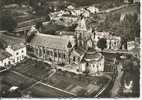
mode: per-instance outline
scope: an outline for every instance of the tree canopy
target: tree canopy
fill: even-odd
[[[14,31],[17,26],[17,22],[15,18],[14,18],[10,12],[9,10],[8,12],[4,11],[6,12],[1,12],[0,15],[1,15],[0,18],[0,28],[1,30],[5,30],[10,32]]]
[[[101,48],[99,49],[104,50],[107,46],[107,42],[105,38],[103,38],[99,39],[99,41],[97,43],[98,48]]]

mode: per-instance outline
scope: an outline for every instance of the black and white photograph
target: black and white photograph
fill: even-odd
[[[92,99],[101,98],[140,98],[140,39],[140,12],[141,0],[0,0],[0,99],[7,98],[58,98],[94,98]]]

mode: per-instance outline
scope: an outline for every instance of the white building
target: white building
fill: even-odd
[[[97,32],[96,30],[95,35],[95,36],[93,40],[94,40],[96,47],[96,49],[100,49],[97,47],[97,42],[98,42],[100,38],[105,38],[107,42],[107,48],[105,49],[109,49],[116,50],[120,49],[121,43],[121,37],[117,36],[114,36],[112,35],[108,32]]]
[[[94,6],[91,6],[87,8],[90,12],[94,14],[99,12],[99,9]]]
[[[11,58],[9,64],[15,64],[21,61],[25,58],[27,53],[26,52],[26,45],[24,44],[25,40],[23,39],[18,38],[16,37],[3,34],[0,35],[0,40],[2,37],[3,41],[4,39],[7,45],[6,49],[5,47],[5,52],[7,52],[11,55],[13,55],[9,58]]]
[[[0,67],[5,67],[11,64],[12,55],[9,53],[1,49],[0,50]]]
[[[27,53],[26,52],[26,46],[22,43],[18,44],[17,44],[10,46],[7,47],[6,50],[8,52],[12,55],[12,60],[11,64],[15,64],[21,61],[25,58]]]

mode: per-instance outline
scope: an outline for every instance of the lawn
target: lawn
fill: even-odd
[[[26,91],[31,91],[34,98],[35,97],[72,97],[72,95],[65,93],[62,92],[54,89],[52,88],[39,83],[40,84],[38,84],[31,88]]]
[[[35,80],[31,79],[32,78],[22,76],[12,72],[8,72],[10,73],[5,73],[5,74],[2,81],[3,83],[13,86],[18,86],[22,89],[26,88],[35,82]]]
[[[26,62],[21,63],[16,66],[15,71],[19,72],[25,75],[33,78],[38,80],[42,80],[46,77],[49,76],[51,67],[50,66],[50,65],[45,63],[33,60],[29,59],[25,61]]]
[[[98,87],[99,87],[97,91],[107,82],[107,81],[108,80],[103,77],[88,77],[81,75],[82,76],[77,75],[67,72],[57,71],[53,76],[49,78],[45,81],[43,82],[50,84],[55,87],[65,90],[69,92],[74,93],[78,95],[79,94],[79,90],[78,92],[75,91],[78,91],[74,88],[80,87],[82,91],[83,90],[85,89],[85,91],[88,90],[87,87],[92,84],[93,85],[97,86]],[[74,91],[76,92],[71,92]]]

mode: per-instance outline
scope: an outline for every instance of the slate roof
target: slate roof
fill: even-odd
[[[5,59],[11,57],[9,56],[13,56],[11,54],[1,49],[0,50],[0,61],[4,60]]]
[[[67,49],[67,46],[70,40],[71,44],[74,40],[73,36],[64,36],[54,35],[50,35],[39,33],[41,34],[38,34],[32,39],[30,43],[32,44],[30,45],[36,46],[40,46],[47,47],[52,49],[56,49],[65,50]]]

